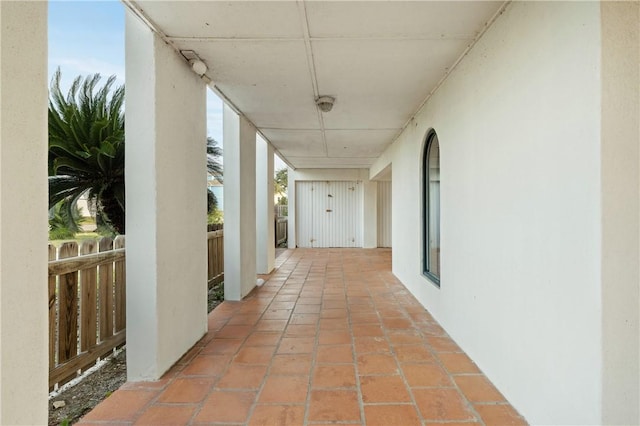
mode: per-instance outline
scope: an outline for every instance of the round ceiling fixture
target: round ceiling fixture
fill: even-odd
[[[332,110],[335,100],[335,98],[330,96],[319,96],[316,100],[316,104],[320,109],[323,112],[328,112]]]
[[[197,75],[202,76],[207,72],[208,68],[206,64],[202,61],[197,59],[191,61],[191,65],[193,70]]]

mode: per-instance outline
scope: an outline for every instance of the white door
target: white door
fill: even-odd
[[[363,200],[362,183],[354,181],[296,181],[297,247],[362,247],[362,206]]]

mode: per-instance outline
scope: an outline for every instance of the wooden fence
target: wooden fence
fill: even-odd
[[[288,217],[288,206],[287,204],[281,205],[283,204],[275,204],[274,209],[275,217],[279,218],[284,217]]]
[[[288,217],[279,217],[275,219],[275,242],[276,248],[282,244],[286,243],[288,238]]]
[[[125,295],[126,290],[125,275],[125,236],[118,236],[115,240],[108,238],[84,241],[79,245],[75,242],[64,243],[59,249],[49,243],[49,385],[51,389],[76,377],[77,373],[93,365],[97,359],[104,356],[125,343],[126,306]]]
[[[216,284],[223,281],[224,277],[224,246],[223,229],[212,231],[207,233],[208,257],[208,287],[209,289]]]
[[[119,236],[114,239],[86,240],[81,243],[67,242],[57,248],[49,243],[49,384],[50,390],[73,379],[81,372],[93,366],[97,360],[110,354],[115,348],[125,345],[126,329],[126,305],[125,236]],[[209,288],[223,280],[224,256],[223,230],[207,232],[208,258],[208,282]]]
[[[274,221],[275,231],[275,243],[276,247],[287,242],[288,236],[288,205],[275,204],[274,209],[275,217]]]

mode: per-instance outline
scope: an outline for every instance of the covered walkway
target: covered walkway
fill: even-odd
[[[526,423],[472,362],[395,277],[391,272],[391,249],[297,249],[285,251],[277,258],[275,271],[242,302],[224,302],[209,315],[209,331],[203,339],[158,382],[127,383],[86,416],[80,424],[208,424],[303,425],[338,424],[399,425],[448,424],[518,425]]]

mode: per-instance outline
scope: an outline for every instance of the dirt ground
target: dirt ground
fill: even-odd
[[[126,348],[111,358],[100,369],[86,377],[79,383],[49,400],[49,426],[68,425],[73,424],[126,382]],[[210,312],[223,301],[223,282],[210,289],[208,297],[208,312]],[[65,407],[54,409],[53,404],[58,401],[64,401]]]

